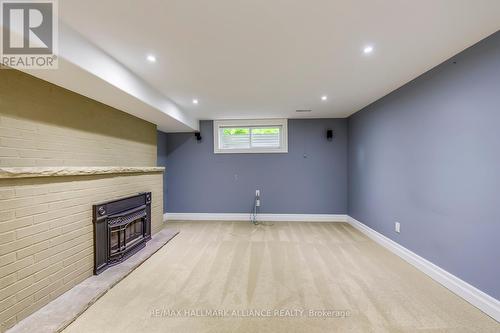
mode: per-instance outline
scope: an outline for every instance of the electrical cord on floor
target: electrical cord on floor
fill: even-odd
[[[271,226],[273,225],[273,223],[269,223],[261,222],[257,221],[258,206],[259,208],[261,206],[257,204],[260,203],[260,196],[256,196],[254,201],[254,205],[253,210],[251,214],[251,221],[254,225]]]
[[[254,226],[254,227],[250,234],[251,235],[258,231],[259,229],[262,230],[259,226],[263,226],[265,227],[274,225],[273,223],[269,223],[261,222],[257,221],[258,207],[259,207],[258,202],[260,199],[257,195],[255,198],[253,210],[250,214],[250,220]],[[234,232],[230,232],[231,236],[240,237],[248,237],[248,233],[239,234]]]

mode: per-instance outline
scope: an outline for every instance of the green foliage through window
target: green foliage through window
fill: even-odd
[[[267,135],[265,134],[271,135],[275,135],[280,133],[280,128],[274,127],[263,127],[261,128],[251,128],[252,134],[259,135]],[[226,135],[249,135],[250,133],[250,128],[224,128],[223,130],[223,134]]]
[[[249,128],[224,128],[223,130],[223,134],[226,135],[249,135]]]
[[[265,127],[261,128],[253,128],[252,130],[252,134],[279,134],[279,128]]]

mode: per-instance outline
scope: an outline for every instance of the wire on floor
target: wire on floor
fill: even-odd
[[[260,206],[260,200],[259,196],[256,196],[254,201],[254,205],[253,210],[250,217],[252,223],[257,226],[257,225],[268,226],[273,226],[273,223],[267,223],[260,221],[260,223],[257,219],[258,210]]]

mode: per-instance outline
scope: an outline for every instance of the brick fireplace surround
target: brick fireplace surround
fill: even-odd
[[[92,204],[132,195],[141,192],[152,192],[152,234],[158,232],[163,226],[162,218],[163,210],[163,168],[156,167],[156,125],[147,122],[77,94],[14,70],[2,70],[0,76],[0,316],[1,332],[7,329],[92,275],[93,271],[93,239]]]

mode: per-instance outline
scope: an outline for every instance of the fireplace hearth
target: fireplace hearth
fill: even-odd
[[[110,266],[120,263],[144,247],[147,241],[151,239],[151,191],[133,196],[98,204],[93,206],[94,242],[94,274],[96,275],[100,273]]]

